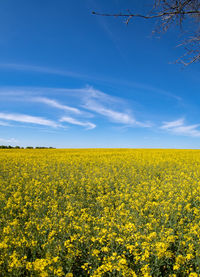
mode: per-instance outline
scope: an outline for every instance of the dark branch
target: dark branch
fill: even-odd
[[[196,15],[200,16],[200,11],[181,11],[167,12],[159,13],[154,15],[150,15],[134,14],[133,13],[127,14],[120,13],[116,14],[98,13],[93,11],[92,13],[93,15],[97,15],[111,17],[122,17],[127,18],[126,22],[124,23],[128,24],[133,17],[143,18],[145,19],[149,19],[160,18],[168,16],[173,16],[182,15],[180,16],[189,15]],[[181,25],[181,20],[180,23]]]
[[[189,15],[193,14],[194,15],[199,15],[200,17],[200,11],[185,11],[178,12],[180,11],[169,12],[165,12],[157,14],[151,16],[139,14],[125,14],[121,13],[115,14],[99,13],[93,11],[92,14],[96,15],[112,17],[139,17],[147,19],[150,19],[162,17],[169,15]]]

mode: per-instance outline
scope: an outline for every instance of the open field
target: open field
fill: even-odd
[[[194,150],[139,150],[117,149],[87,150],[0,150],[0,276],[116,276],[197,276],[200,270],[200,151]]]

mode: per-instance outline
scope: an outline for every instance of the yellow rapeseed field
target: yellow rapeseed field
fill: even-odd
[[[60,150],[51,149],[47,150],[13,150],[0,150],[0,276],[68,276],[91,276],[95,277],[120,276],[199,276],[200,272],[200,151],[194,150],[144,150],[116,149]]]

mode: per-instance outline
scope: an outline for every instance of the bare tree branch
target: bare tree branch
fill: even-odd
[[[200,16],[200,11],[189,11],[183,12],[185,11],[178,12],[180,11],[169,12],[165,12],[156,14],[151,16],[139,14],[132,14],[134,13],[126,14],[121,13],[115,14],[110,14],[102,13],[98,13],[93,11],[92,14],[97,15],[105,16],[116,17],[139,17],[147,19],[157,18],[159,17],[163,17],[169,15],[189,15],[193,14],[198,15]]]
[[[197,26],[196,30],[192,33],[194,35],[185,41],[180,45],[185,47],[186,53],[180,58],[177,61],[185,65],[188,65],[195,62],[200,62],[200,30],[199,26],[200,20],[200,0],[155,0],[154,3],[153,8],[151,12],[147,14],[140,14],[132,12],[129,10],[125,13],[116,13],[112,14],[106,13],[100,13],[93,11],[92,14],[101,16],[112,17],[122,17],[126,19],[125,23],[128,24],[131,20],[135,18],[152,19],[160,19],[159,28],[160,29],[165,32],[168,30],[171,25],[175,23],[183,30],[182,24],[187,18],[191,18]],[[159,32],[158,30],[155,32]]]

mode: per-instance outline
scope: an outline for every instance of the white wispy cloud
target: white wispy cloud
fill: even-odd
[[[150,123],[145,123],[137,121],[130,110],[130,109],[126,108],[127,104],[126,103],[123,99],[116,97],[111,96],[105,93],[95,89],[92,87],[86,87],[83,91],[87,93],[86,97],[82,99],[84,100],[83,108],[84,106],[84,108],[106,117],[109,121],[117,123],[124,124],[128,126],[137,126],[135,125],[142,127],[150,127]]]
[[[174,121],[168,122],[164,122],[162,126],[161,125],[161,129],[163,129],[175,134],[180,135],[182,135],[194,137],[200,137],[200,130],[198,129],[200,126],[200,124],[188,125],[185,124],[183,118],[181,118],[179,119]]]
[[[74,125],[78,125],[81,126],[86,127],[86,129],[93,129],[97,126],[93,123],[89,122],[83,122],[71,117],[67,117],[65,116],[61,118],[60,121],[61,122],[66,122]]]
[[[111,121],[118,123],[126,124],[131,125],[135,124],[136,122],[134,118],[130,115],[125,113],[116,111],[106,108],[103,106],[99,104],[94,101],[91,100],[87,102],[84,107],[89,110],[102,115],[107,118]]]
[[[84,78],[88,79],[90,77],[87,75],[71,71],[58,69],[49,67],[34,65],[23,64],[7,63],[0,63],[0,68],[12,70],[19,71],[26,71],[39,73],[57,75],[82,79]]]
[[[22,114],[16,114],[0,113],[0,119],[1,119],[9,121],[21,122],[25,123],[29,123],[41,125],[52,127],[59,127],[62,126],[54,121],[46,119],[41,117],[33,116]]]
[[[2,121],[0,121],[0,126],[11,126],[9,123]]]
[[[15,138],[11,138],[7,139],[5,138],[0,138],[0,143],[14,143],[14,144],[18,142]]]
[[[35,97],[37,98],[32,98],[32,100],[38,102],[43,103],[56,108],[66,111],[71,112],[77,114],[81,114],[81,111],[77,108],[72,107],[65,105],[64,105],[53,99],[51,99],[44,97]]]
[[[168,122],[163,122],[163,124],[161,128],[164,129],[166,129],[175,128],[179,126],[183,126],[184,124],[184,119],[182,118],[179,119],[174,121]]]

